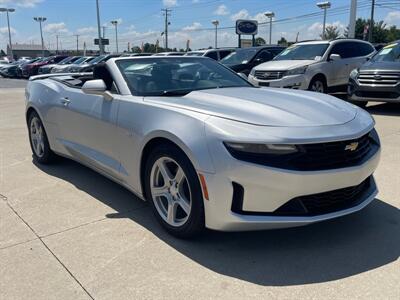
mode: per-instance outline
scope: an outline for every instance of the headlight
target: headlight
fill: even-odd
[[[352,70],[350,74],[350,78],[355,79],[357,78],[359,74],[359,70],[357,69],[353,69],[355,70]]]
[[[255,68],[254,68],[250,71],[250,75],[254,77],[255,73]]]
[[[246,154],[244,153],[253,154],[276,155],[281,155],[290,154],[298,152],[298,148],[294,145],[286,144],[260,144],[246,143],[228,142],[224,142],[224,144],[227,149],[231,154],[235,153],[239,153]]]
[[[285,75],[287,76],[294,75],[304,74],[306,71],[308,66],[302,66],[304,67],[300,67],[288,70]]]

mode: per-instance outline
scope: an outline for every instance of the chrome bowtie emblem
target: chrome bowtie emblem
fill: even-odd
[[[345,146],[345,150],[355,151],[358,147],[359,143],[358,142],[355,142],[351,143]]]

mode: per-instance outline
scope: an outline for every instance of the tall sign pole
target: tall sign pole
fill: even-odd
[[[101,30],[100,21],[99,4],[99,0],[96,0],[97,19],[98,31],[99,45],[99,49],[100,55],[104,54],[104,48],[102,42]]]
[[[357,0],[351,0],[350,14],[349,25],[348,37],[351,38],[355,38],[355,30],[356,16],[357,4]]]

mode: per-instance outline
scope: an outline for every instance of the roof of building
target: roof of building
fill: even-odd
[[[41,45],[33,44],[12,44],[13,51],[14,50],[26,50],[41,51],[42,49]],[[45,46],[44,50],[47,50]]]

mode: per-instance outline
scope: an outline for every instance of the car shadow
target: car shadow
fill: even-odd
[[[381,115],[396,116],[400,116],[400,104],[398,103],[381,103],[379,104],[375,104],[369,105],[365,108],[370,114],[375,115]]]
[[[287,286],[331,281],[359,274],[380,267],[397,260],[400,253],[400,214],[399,209],[377,199],[361,212],[334,220],[297,228],[254,232],[228,233],[209,231],[196,239],[188,240],[179,240],[166,233],[156,221],[149,206],[138,210],[132,210],[133,205],[144,202],[124,188],[89,169],[70,160],[62,159],[59,163],[47,166],[37,165],[40,169],[48,174],[69,182],[81,190],[89,194],[118,212],[107,215],[108,218],[128,218],[146,228],[156,236],[181,253],[199,264],[217,273],[264,286]]]

